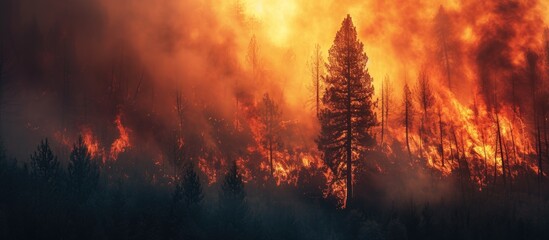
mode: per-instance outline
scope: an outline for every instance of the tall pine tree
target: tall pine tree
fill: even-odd
[[[223,237],[231,239],[241,239],[245,238],[246,221],[248,214],[248,208],[244,186],[242,179],[235,160],[234,160],[223,180],[219,194],[219,208],[218,212],[221,222]]]
[[[31,173],[36,179],[45,184],[49,186],[53,186],[58,178],[60,171],[59,165],[61,165],[51,149],[47,138],[41,142],[36,151],[32,154],[30,158],[31,168]]]
[[[363,45],[357,37],[356,29],[352,22],[352,18],[348,15],[343,21],[340,29],[337,33],[333,44],[329,51],[328,64],[326,65],[327,75],[325,79],[326,89],[322,99],[323,106],[319,118],[321,125],[321,134],[318,140],[318,147],[323,153],[323,159],[339,180],[345,179],[347,194],[345,201],[345,206],[349,207],[353,196],[353,175],[352,167],[359,159],[363,159],[366,150],[374,145],[375,141],[369,130],[377,124],[376,116],[373,110],[374,104],[372,97],[374,90],[371,78],[366,67],[368,58],[363,50]]]
[[[271,178],[274,178],[274,152],[280,147],[281,143],[279,133],[281,129],[281,125],[280,118],[281,113],[279,109],[278,104],[266,93],[263,98],[262,105],[260,111],[260,119],[262,126],[263,137],[261,142],[264,148],[268,151],[268,155],[270,170]]]
[[[95,161],[93,161],[88,149],[83,140],[82,136],[79,136],[78,142],[74,145],[70,156],[70,160],[68,166],[68,185],[76,200],[80,202],[87,200],[90,195],[97,187],[99,179],[99,167]]]

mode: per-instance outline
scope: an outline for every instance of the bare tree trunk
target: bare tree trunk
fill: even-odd
[[[517,152],[517,148],[514,133],[514,125],[515,124],[511,125],[511,129],[510,130],[512,143],[513,157],[514,162],[513,164],[515,168],[518,164],[519,164]]]
[[[447,74],[448,88],[451,92],[452,88],[451,80],[450,67],[449,58],[448,53],[446,41],[444,41],[444,54],[446,69]]]
[[[465,149],[465,144],[463,134],[460,134],[460,139],[462,151],[462,155],[461,159],[463,168],[462,170],[464,175],[465,187],[465,193],[468,193],[472,188],[473,187],[471,179],[471,172],[469,167],[469,163],[467,159],[467,152]]]
[[[274,131],[273,133],[274,115],[274,106],[272,107],[270,107],[267,109],[268,113],[268,128],[269,140],[268,138],[269,144],[269,155],[270,163],[271,177],[274,181],[274,176],[273,157],[273,137]]]
[[[497,161],[498,145],[498,141],[499,135],[496,134],[495,144],[494,161],[494,177],[493,184],[495,187],[497,180]]]
[[[508,181],[510,190],[512,190],[512,179],[510,163],[509,156],[509,150],[506,142],[504,140],[503,144],[503,148],[505,153],[505,163],[507,172],[506,174],[508,177]]]
[[[443,167],[445,166],[444,157],[444,153],[443,136],[443,130],[442,115],[440,106],[438,110],[439,126],[440,144],[440,148],[441,162]]]
[[[538,193],[541,197],[541,185],[543,174],[542,152],[541,133],[541,127],[539,121],[539,117],[536,117],[536,132],[538,156]]]
[[[465,190],[464,179],[463,172],[463,168],[462,164],[461,155],[458,142],[456,133],[455,128],[452,128],[452,134],[454,141],[455,146],[456,148],[456,152],[455,159],[457,160],[458,166],[458,177],[460,185],[460,187],[462,195],[462,201],[464,201],[465,197],[464,198]]]
[[[272,140],[269,140],[269,152],[270,166],[271,174],[271,178],[274,178],[274,174],[273,159],[273,148],[272,144],[273,146]]]
[[[423,116],[421,120],[421,123],[419,137],[419,144],[420,158],[422,162],[424,158],[423,153],[423,137],[424,125],[425,117]]]
[[[381,109],[381,135],[380,146],[383,147],[384,138],[385,120],[385,90],[384,81],[382,81],[382,87],[381,92],[382,90]]]
[[[488,171],[487,156],[486,145],[485,141],[485,137],[484,130],[481,129],[481,135],[483,148],[484,160],[484,171],[486,181],[488,181]]]
[[[547,124],[547,123],[549,120],[549,115],[545,109],[544,108],[545,116],[543,123],[543,127],[544,131],[543,130],[545,137],[545,148],[546,160],[549,160],[549,133],[547,133],[549,130]]]
[[[406,107],[405,112],[406,112],[405,115],[406,120],[405,121],[405,126],[406,144],[409,157],[410,161],[412,161],[412,157],[409,140],[409,111],[408,107]]]
[[[499,116],[497,112],[494,114],[496,115],[496,119],[497,131],[499,145],[500,151],[501,161],[502,167],[502,171],[503,187],[506,188],[507,181],[506,180],[506,167],[504,154],[503,147],[500,122],[499,121]]]
[[[322,59],[320,49],[320,45],[317,44],[315,48],[315,66],[314,64],[315,72],[315,81],[316,101],[316,112],[318,118],[320,115],[320,88],[321,68],[321,63]]]

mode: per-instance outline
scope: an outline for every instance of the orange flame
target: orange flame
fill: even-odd
[[[104,163],[105,160],[104,155],[105,157],[104,149],[100,147],[99,141],[95,138],[91,129],[87,127],[83,127],[81,132],[84,143],[85,144],[92,159],[95,159],[101,157]]]
[[[119,132],[119,138],[116,139],[112,144],[110,150],[110,154],[109,156],[111,160],[115,160],[117,159],[119,154],[123,152],[128,148],[131,147],[129,136],[129,129],[123,126],[122,122],[121,121],[121,115],[119,114],[116,119],[115,123]]]

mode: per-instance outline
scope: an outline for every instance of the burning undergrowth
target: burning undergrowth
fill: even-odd
[[[310,184],[325,197],[345,198],[345,182],[334,175],[324,163],[316,143],[320,127],[309,97],[311,50],[317,42],[324,54],[331,44],[341,18],[348,13],[352,15],[369,59],[368,68],[374,80],[379,126],[372,130],[379,146],[372,150],[355,170],[371,177],[381,184],[392,180],[392,174],[412,169],[415,173],[405,174],[411,182],[410,191],[427,186],[432,179],[416,177],[433,175],[437,179],[458,179],[472,183],[472,188],[481,191],[492,186],[511,185],[522,176],[546,175],[540,167],[547,162],[548,102],[548,61],[546,27],[547,6],[537,1],[468,1],[400,3],[396,1],[383,1],[312,4],[307,1],[297,1],[285,4],[274,1],[227,2],[219,4],[208,1],[168,1],[154,5],[144,2],[81,1],[39,2],[29,1],[2,1],[2,59],[7,67],[2,69],[2,129],[7,148],[22,158],[39,138],[48,136],[69,150],[80,134],[93,158],[105,163],[116,161],[124,156],[143,155],[152,157],[141,161],[155,162],[162,170],[155,178],[174,179],[184,162],[193,161],[211,185],[218,182],[233,161],[237,162],[245,181],[260,185],[299,186]],[[410,121],[403,121],[403,114],[408,106]],[[409,100],[403,89],[405,83],[410,87]],[[353,181],[368,181],[358,177]]]

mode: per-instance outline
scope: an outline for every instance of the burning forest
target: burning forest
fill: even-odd
[[[0,235],[2,239],[444,239],[549,239],[549,67],[549,2],[539,0],[439,1],[285,1],[265,0],[197,1],[19,0],[0,0]]]

